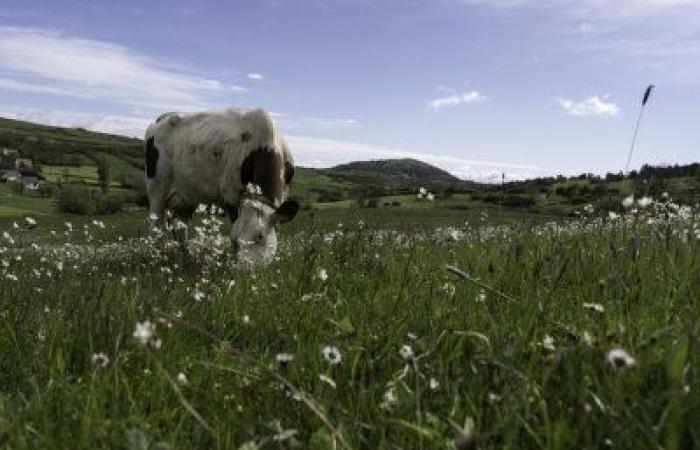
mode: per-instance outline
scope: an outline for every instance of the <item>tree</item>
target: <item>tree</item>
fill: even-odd
[[[109,166],[105,157],[102,155],[96,158],[98,177],[98,183],[103,193],[107,193],[109,188],[110,180],[110,173]]]

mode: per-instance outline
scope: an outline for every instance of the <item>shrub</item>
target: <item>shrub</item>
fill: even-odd
[[[533,197],[528,195],[506,195],[503,199],[503,205],[511,207],[523,207],[527,208],[532,206],[536,203]]]
[[[54,187],[51,185],[47,183],[43,183],[42,185],[41,183],[37,192],[40,197],[49,198],[53,196],[54,192]]]
[[[58,193],[57,203],[59,212],[81,215],[91,215],[96,214],[100,215],[113,214],[121,211],[123,206],[124,200],[121,196],[103,194],[96,190],[92,190],[83,184],[75,183],[63,184]]]
[[[90,190],[86,185],[77,183],[68,183],[62,185],[58,193],[57,204],[59,212],[64,213],[69,213],[81,215],[89,215],[95,213],[95,201]]]
[[[96,195],[96,205],[95,209],[97,214],[100,215],[114,214],[121,211],[123,206],[124,200],[121,196],[115,195]]]
[[[528,208],[535,205],[535,200],[532,196],[528,195],[509,194],[501,195],[493,193],[490,193],[483,197],[483,201],[494,204],[497,204],[508,207],[515,207]]]

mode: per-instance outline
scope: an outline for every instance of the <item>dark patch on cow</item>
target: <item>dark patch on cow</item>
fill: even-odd
[[[252,134],[248,131],[245,131],[241,133],[241,141],[244,143],[248,142],[252,138]]]
[[[260,148],[251,152],[242,163],[241,170],[241,180],[244,188],[250,183],[261,187],[263,196],[273,203],[278,199],[282,199],[284,188],[283,181],[280,175],[284,169],[283,158],[280,154],[272,149],[266,148]]]
[[[159,123],[160,122],[167,117],[172,114],[173,114],[172,112],[169,112],[162,114],[156,119],[155,123]]]
[[[214,159],[218,161],[220,158],[222,154],[222,149],[220,148],[215,148],[213,151],[213,153]]]
[[[182,118],[178,113],[174,112],[169,112],[162,114],[156,119],[155,123],[157,124],[166,119],[168,119],[168,123],[172,126],[176,126],[181,122]]]
[[[154,178],[156,175],[156,169],[159,156],[159,152],[154,142],[155,138],[151,137],[146,141],[145,158],[146,170],[147,178]]]
[[[293,164],[291,162],[287,161],[285,163],[285,167],[284,176],[285,182],[288,186],[290,184],[294,176],[295,169]]]

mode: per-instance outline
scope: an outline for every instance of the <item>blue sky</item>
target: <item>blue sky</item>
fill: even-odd
[[[36,0],[4,0],[0,8],[0,115],[140,136],[150,120],[164,111],[214,109],[229,106],[261,106],[272,112],[288,137],[299,165],[325,166],[358,159],[415,156],[466,178],[489,179],[502,171],[513,178],[544,174],[617,171],[623,169],[643,90],[651,82],[658,87],[646,113],[632,165],[699,161],[698,105],[700,94],[700,0],[259,0],[194,2],[177,0],[140,2]]]

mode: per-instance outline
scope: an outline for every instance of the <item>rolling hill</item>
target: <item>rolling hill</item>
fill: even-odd
[[[378,176],[386,177],[386,182],[393,184],[417,186],[422,183],[433,185],[461,185],[463,181],[443,170],[421,161],[405,158],[407,159],[392,159],[354,162],[340,165],[330,168],[328,172],[338,177],[345,178],[350,180],[376,182]]]

